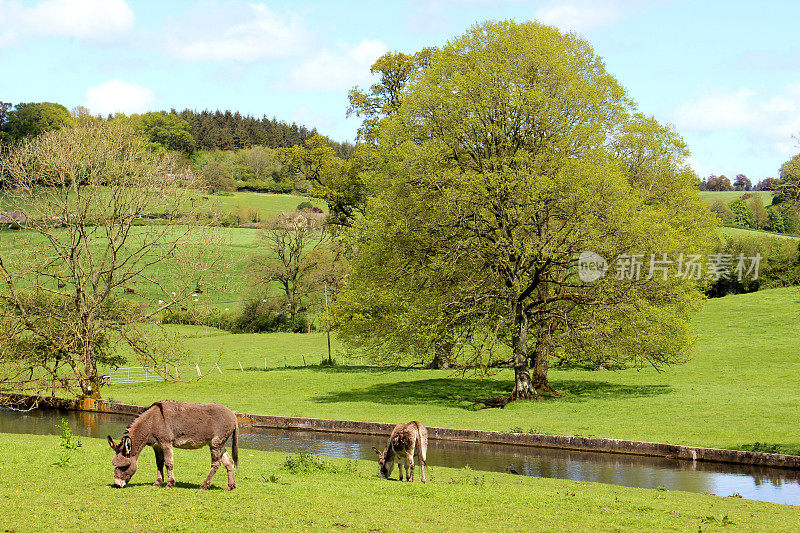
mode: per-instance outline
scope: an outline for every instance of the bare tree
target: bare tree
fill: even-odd
[[[262,238],[268,253],[254,257],[254,266],[253,277],[260,286],[277,283],[281,293],[277,300],[278,307],[289,314],[293,320],[307,305],[307,298],[323,283],[319,279],[319,263],[324,256],[319,253],[322,246],[328,239],[328,235],[324,230],[325,214],[303,210],[302,211],[282,212],[265,223]]]
[[[3,195],[3,205],[25,213],[24,229],[1,239],[0,261],[0,393],[23,393],[35,396],[63,394],[99,399],[101,382],[98,365],[121,365],[123,348],[150,367],[177,357],[176,344],[158,333],[146,322],[155,314],[188,297],[217,261],[213,242],[198,225],[189,224],[188,177],[173,173],[169,157],[146,150],[144,141],[127,125],[85,120],[73,128],[49,132],[20,143],[0,158],[0,168],[10,188]],[[156,225],[147,219],[159,218]]]

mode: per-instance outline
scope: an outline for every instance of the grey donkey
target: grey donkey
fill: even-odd
[[[137,460],[145,446],[152,446],[155,452],[157,476],[154,486],[159,486],[164,482],[163,469],[166,464],[168,474],[167,487],[173,487],[175,483],[173,475],[173,447],[195,449],[209,445],[212,461],[210,473],[199,489],[208,489],[220,464],[224,464],[228,474],[228,490],[236,488],[234,467],[238,462],[238,424],[236,416],[229,408],[217,403],[190,403],[174,401],[161,401],[153,404],[138,416],[127,428],[118,444],[108,435],[108,441],[115,454],[112,460],[115,487],[121,488],[128,484],[137,469]],[[226,442],[232,436],[232,459],[225,449]]]

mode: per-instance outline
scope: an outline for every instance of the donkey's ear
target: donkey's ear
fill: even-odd
[[[117,450],[117,446],[114,441],[110,435],[108,435],[107,438],[109,444],[112,449],[116,452]]]
[[[376,455],[377,453],[380,457],[381,453],[375,446],[372,446],[372,448],[376,453]]]
[[[130,454],[131,450],[132,444],[130,437],[123,437],[123,442],[125,453],[126,456]]]

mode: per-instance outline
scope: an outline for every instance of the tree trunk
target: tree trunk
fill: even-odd
[[[453,343],[450,341],[440,341],[435,343],[434,351],[435,349],[434,357],[430,364],[427,365],[426,369],[448,369],[450,357],[453,349]]]
[[[84,367],[85,375],[80,379],[80,383],[82,395],[83,398],[101,399],[100,388],[100,380],[95,363],[91,355],[88,355]]]
[[[83,398],[100,399],[100,380],[97,369],[97,365],[94,341],[94,329],[89,313],[85,313],[81,318],[83,325],[81,333],[84,337],[83,358],[83,375],[80,380],[80,384]]]
[[[551,394],[557,397],[563,396],[551,387],[547,375],[549,367],[549,359],[553,349],[552,340],[552,333],[549,321],[546,320],[536,328],[537,336],[536,345],[532,359],[533,371],[533,386],[539,391]]]
[[[513,347],[513,362],[515,374],[515,385],[510,397],[511,401],[522,399],[540,399],[531,379],[528,364],[528,349],[527,345],[528,337],[528,318],[521,302],[515,302],[514,307],[515,327],[512,341]]]

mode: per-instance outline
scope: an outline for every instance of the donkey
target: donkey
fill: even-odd
[[[229,408],[217,403],[188,403],[176,401],[161,401],[153,404],[138,416],[127,428],[118,444],[108,435],[108,441],[115,454],[112,460],[115,487],[122,488],[127,485],[137,469],[137,460],[145,446],[152,446],[155,452],[157,475],[154,486],[159,487],[163,482],[163,468],[166,463],[168,476],[167,487],[171,488],[176,484],[173,475],[173,448],[196,449],[206,445],[210,446],[212,462],[210,473],[200,487],[201,491],[208,489],[215,474],[222,462],[228,473],[228,490],[235,489],[234,465],[238,464],[238,425],[236,416]],[[225,444],[232,434],[232,459],[225,449]]]
[[[379,451],[375,446],[371,447],[379,456],[380,475],[388,480],[394,468],[395,461],[398,465],[399,481],[403,481],[403,468],[405,466],[406,480],[413,483],[414,471],[414,452],[416,447],[420,466],[422,483],[426,483],[425,474],[428,435],[426,427],[417,421],[406,423],[400,423],[394,427],[384,452]]]

